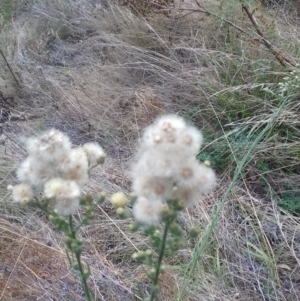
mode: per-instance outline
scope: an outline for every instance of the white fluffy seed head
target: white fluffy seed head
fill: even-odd
[[[174,185],[178,188],[174,195],[188,206],[195,204],[199,199],[202,194],[210,192],[216,184],[216,178],[215,174],[211,168],[198,162],[195,157],[201,146],[203,138],[200,132],[194,127],[187,124],[182,117],[174,115],[167,115],[161,117],[152,125],[146,129],[142,138],[140,151],[135,164],[132,169],[133,181],[133,191],[142,200],[136,208],[140,208],[144,204],[150,212],[153,206],[146,200],[158,198],[164,202],[173,197],[172,190]]]
[[[57,196],[62,194],[62,192],[64,189],[64,181],[60,178],[54,178],[45,183],[44,192],[45,197],[48,199],[56,198]]]
[[[190,160],[190,167],[183,167],[181,171],[182,171],[181,178],[178,177],[176,183],[177,189],[176,194],[179,199],[186,202],[187,206],[190,206],[194,204],[199,200],[201,195],[208,193],[213,190],[216,185],[216,176],[213,170],[203,164],[199,164],[196,160],[192,165]]]
[[[203,140],[203,137],[200,131],[196,128],[191,126],[187,126],[187,128],[181,131],[180,130],[178,141],[179,139],[179,146],[184,149],[187,155],[195,156],[201,148]]]
[[[190,189],[182,187],[179,187],[176,192],[175,196],[178,200],[183,202],[184,203],[186,207],[190,207],[196,205],[200,199],[201,197],[201,192],[199,192],[196,188],[196,186],[194,189]]]
[[[25,138],[24,137],[20,140],[23,142],[28,154],[32,156],[36,156],[39,153],[40,143],[39,139],[37,137],[33,137]]]
[[[82,148],[77,148],[69,151],[69,153],[63,157],[62,158],[59,162],[58,167],[62,178],[67,180],[71,180],[75,181],[78,185],[82,187],[83,186],[87,183],[88,179],[88,167],[89,169],[88,160],[86,154]]]
[[[24,186],[16,186],[16,189],[11,188],[14,199],[20,201],[26,197],[20,197],[22,190],[25,196],[25,187],[39,191],[44,191],[45,198],[56,199],[55,208],[62,214],[71,214],[79,207],[80,188],[88,182],[89,172],[89,165],[93,165],[98,164],[103,161],[105,155],[101,146],[96,143],[86,143],[82,148],[72,149],[70,139],[60,131],[53,129],[41,134],[37,137],[26,138],[22,139],[29,155],[20,165],[17,171],[17,176],[19,180]]]
[[[159,151],[160,150],[150,148],[150,149],[145,151],[141,153],[132,170],[132,174],[133,178],[137,178],[142,176],[145,177],[150,177],[154,176],[161,177],[171,177],[176,172],[176,168],[178,161],[181,158],[179,153],[178,155],[170,153]]]
[[[40,189],[46,181],[50,180],[50,179],[58,176],[58,172],[56,169],[56,165],[51,164],[47,162],[42,161],[35,157],[29,156],[22,162],[17,170],[17,177],[20,182],[29,184],[33,187]]]
[[[135,220],[139,223],[145,225],[155,225],[159,223],[161,219],[161,212],[162,202],[159,200],[151,200],[145,197],[142,196],[138,198],[134,204],[133,209]]]
[[[151,147],[158,148],[171,148],[175,146],[178,141],[178,133],[181,129],[185,128],[185,121],[181,117],[174,115],[165,115],[156,120],[157,121],[146,129],[143,135],[142,142],[143,147],[147,148]]]
[[[61,132],[55,129],[50,130],[43,133],[38,137],[32,137],[25,140],[25,146],[29,155],[44,162],[54,163],[60,159],[60,158],[71,150],[71,143],[68,137]]]
[[[172,132],[184,129],[186,127],[186,123],[184,119],[181,117],[177,115],[171,114],[167,115],[162,116],[156,120],[153,126],[162,131],[167,132]]]
[[[203,174],[202,170],[202,166],[200,164],[196,159],[197,158],[187,158],[178,164],[177,167],[176,173],[174,173],[173,177],[177,187],[179,187],[192,188],[199,185],[199,183],[198,178]]]
[[[94,166],[100,163],[105,157],[105,153],[102,147],[97,143],[90,142],[83,145],[82,148],[85,152],[86,153],[89,164],[89,166]]]
[[[30,186],[26,184],[18,184],[20,185],[10,186],[8,187],[8,191],[9,189],[12,193],[12,197],[13,201],[19,203],[23,204],[29,202],[33,197],[33,192]]]
[[[199,150],[201,146],[203,138],[201,134],[195,127],[187,125],[183,118],[175,115],[167,115],[160,118],[152,125],[147,128],[144,133],[142,140],[141,145],[143,149],[155,148],[163,151],[170,152],[174,152],[184,151],[186,155],[195,156]]]
[[[58,178],[54,178],[45,183],[44,190],[44,196],[48,199],[55,199],[55,209],[57,209],[60,214],[65,215],[70,215],[74,213],[78,209],[79,205],[79,200],[81,193],[80,188],[75,181],[71,181]]]
[[[30,157],[29,157],[22,161],[22,162],[17,170],[16,175],[17,173],[17,177],[20,182],[28,183],[29,181],[29,177],[33,170],[32,169],[32,163]]]
[[[201,164],[199,168],[201,169],[201,172],[198,173],[197,178],[199,184],[198,188],[202,195],[210,192],[215,188],[217,181],[216,175],[214,171],[209,167],[203,164]]]
[[[192,193],[192,190],[185,188],[180,187],[180,188],[177,187],[176,191],[174,196],[180,201],[184,202],[185,206],[188,207],[196,204],[198,200],[198,197],[194,197],[196,196]]]
[[[133,183],[133,190],[136,195],[142,195],[148,198],[153,198],[166,199],[164,200],[169,199],[172,195],[172,193],[173,183],[171,179],[164,177],[152,177],[148,178],[144,176],[142,177],[135,177]]]

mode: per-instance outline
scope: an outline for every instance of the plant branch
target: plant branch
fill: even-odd
[[[249,6],[242,4],[242,9],[247,15],[249,19],[253,25],[257,33],[260,37],[260,42],[268,48],[279,62],[282,66],[287,67],[287,63],[296,68],[296,64],[293,62],[283,54],[282,54],[281,50],[272,45],[270,41],[269,41],[264,37],[263,33],[258,24],[255,18],[251,12],[250,11]]]
[[[152,289],[155,288],[158,283],[160,273],[160,269],[165,250],[166,244],[167,235],[168,233],[170,224],[173,222],[176,216],[175,213],[166,223],[164,229],[163,237],[161,243],[158,260],[156,264],[156,267],[155,276],[152,282]],[[154,290],[152,290],[150,301],[153,301],[156,296],[157,292]]]
[[[13,72],[10,66],[10,65],[7,60],[4,54],[0,48],[1,57],[2,56],[8,68],[14,79],[18,85],[18,86],[22,87],[21,86],[19,82]]]
[[[85,276],[84,269],[81,262],[81,252],[74,250],[70,250],[73,251],[75,254],[76,260],[78,265],[78,269],[80,274],[81,281],[85,295],[88,301],[92,301],[93,299],[91,292],[89,288],[86,280],[87,280]],[[70,232],[70,236],[75,240],[77,240],[76,234],[76,230],[74,229],[72,220],[72,216],[70,214],[69,218]]]
[[[259,42],[268,48],[274,56],[279,62],[283,67],[288,67],[286,66],[291,65],[292,67],[296,67],[296,64],[285,55],[283,54],[281,50],[276,47],[269,41],[264,37],[263,33],[253,15],[250,11],[249,7],[243,4],[242,3],[242,8],[245,12],[253,25],[254,26],[256,31],[255,34],[259,36]],[[239,31],[240,32],[248,36],[248,37],[252,37],[250,33],[246,31],[232,22],[228,20],[227,20],[220,16],[209,11],[202,6],[201,6],[197,0],[195,0],[196,5],[200,8],[198,9],[179,9],[182,11],[189,11],[188,15],[189,14],[195,12],[204,13],[208,16],[212,16],[233,27]]]
[[[205,13],[208,16],[212,16],[233,27],[242,33],[250,37],[252,36],[242,28],[238,26],[232,22],[223,18],[218,15],[206,10],[205,8],[198,9],[194,9],[184,8],[183,9],[179,9],[179,10],[184,11],[191,11],[187,15],[191,13],[197,12],[201,13]]]

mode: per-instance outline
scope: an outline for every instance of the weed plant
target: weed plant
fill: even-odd
[[[195,156],[202,143],[202,136],[196,128],[187,125],[182,118],[172,115],[160,117],[153,125],[146,129],[142,139],[137,161],[133,170],[133,189],[136,196],[133,203],[134,216],[137,223],[129,225],[132,231],[136,231],[139,224],[148,226],[145,231],[151,240],[153,249],[157,252],[158,258],[154,257],[151,250],[139,251],[133,254],[133,259],[150,266],[150,271],[146,273],[151,281],[151,289],[148,297],[141,296],[143,300],[151,301],[156,300],[160,289],[159,284],[159,275],[164,272],[163,259],[166,252],[171,255],[187,244],[182,232],[176,223],[177,214],[186,207],[194,205],[197,201],[200,195],[208,192],[215,186],[216,178],[208,163],[204,164],[199,164]],[[38,138],[32,137],[25,140],[25,147],[29,155],[21,164],[17,171],[17,175],[21,184],[7,187],[12,193],[13,200],[18,203],[35,205],[48,215],[56,228],[64,233],[67,249],[72,255],[67,254],[69,261],[73,268],[79,272],[79,276],[86,299],[90,301],[94,299],[92,292],[87,281],[91,273],[88,265],[85,269],[81,259],[82,250],[82,242],[78,237],[77,233],[82,225],[87,225],[95,216],[91,195],[80,198],[82,188],[88,180],[88,175],[93,168],[104,162],[105,155],[102,147],[95,143],[86,143],[81,147],[72,149],[69,137],[54,129],[43,133]],[[126,207],[127,201],[126,196],[122,193],[117,193],[112,196],[111,200],[121,218],[127,217]],[[72,216],[78,209],[81,204],[84,210],[80,223],[74,225]],[[188,234],[189,238],[195,238],[199,231],[194,228]],[[164,224],[162,233],[155,227],[161,220]],[[99,197],[98,203],[103,203],[103,197]],[[42,193],[41,200],[37,195]],[[68,216],[67,220],[62,216]]]

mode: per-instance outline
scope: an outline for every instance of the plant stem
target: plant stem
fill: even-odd
[[[9,63],[8,62],[4,54],[0,48],[0,53],[4,60],[8,68],[14,79],[18,85],[20,88],[21,86],[15,75],[12,70]]]
[[[165,250],[167,236],[170,224],[173,222],[176,216],[176,214],[174,214],[166,223],[164,228],[163,239],[162,239],[160,248],[158,260],[156,264],[156,270],[154,279],[152,281],[152,290],[151,294],[150,301],[153,301],[157,294],[157,290],[153,289],[158,283],[159,278],[160,270],[161,265]]]
[[[77,261],[78,267],[78,269],[80,273],[80,278],[85,295],[88,301],[92,301],[93,299],[91,292],[88,286],[86,277],[84,274],[84,270],[81,261],[80,256],[81,258],[81,251],[72,250],[70,250],[74,252]],[[72,220],[72,216],[70,214],[69,218],[69,222],[71,233],[70,231],[71,236],[74,240],[78,240],[78,238],[76,236],[76,232],[74,229]]]

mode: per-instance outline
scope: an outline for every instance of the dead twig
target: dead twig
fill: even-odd
[[[223,18],[219,16],[218,15],[206,10],[205,8],[199,9],[195,9],[183,8],[185,9],[180,9],[178,10],[184,11],[188,11],[190,12],[183,16],[184,18],[185,16],[195,12],[205,13],[208,16],[212,16],[233,27],[242,33],[250,37],[252,36],[248,33],[242,28],[238,26],[232,22]]]
[[[294,67],[297,65],[293,62],[282,53],[281,50],[272,45],[270,41],[269,41],[264,37],[263,33],[258,24],[254,16],[250,11],[250,10],[249,6],[242,4],[242,9],[247,15],[249,19],[253,25],[257,33],[260,37],[260,42],[268,48],[279,62],[282,66],[287,67],[288,64]]]
[[[250,11],[249,7],[241,3],[242,4],[242,8],[245,12],[253,25],[255,27],[256,33],[259,37],[258,41],[269,49],[274,56],[279,62],[283,67],[287,67],[289,65],[296,68],[296,64],[290,59],[287,56],[283,54],[281,50],[276,47],[269,41],[264,37],[263,33],[253,15]],[[201,5],[199,3],[197,0],[195,0],[196,5],[200,8],[198,9],[179,9],[182,11],[189,11],[188,15],[189,14],[196,12],[204,13],[208,16],[212,16],[233,27],[236,29],[240,32],[248,36],[248,37],[252,37],[252,35],[248,32],[243,29],[232,22],[223,18],[218,15],[211,12],[206,9]]]
[[[18,85],[20,88],[21,86],[19,82],[13,72],[10,66],[10,65],[7,60],[4,54],[0,48],[0,52],[8,68],[14,79]]]

